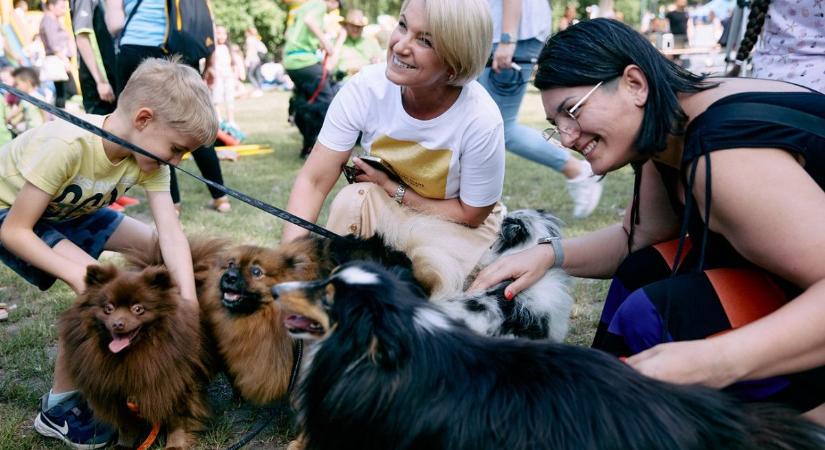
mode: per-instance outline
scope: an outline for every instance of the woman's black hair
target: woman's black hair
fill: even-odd
[[[643,155],[650,155],[665,149],[668,134],[682,134],[687,117],[678,102],[677,93],[692,93],[715,87],[717,83],[708,83],[705,76],[695,75],[667,59],[642,35],[623,23],[610,19],[599,18],[580,22],[556,34],[549,39],[542,50],[538,60],[538,70],[535,77],[535,86],[541,90],[557,87],[571,87],[597,84],[601,81],[607,82],[621,76],[628,65],[635,64],[641,69],[647,79],[649,90],[641,127],[635,143],[637,152]]]

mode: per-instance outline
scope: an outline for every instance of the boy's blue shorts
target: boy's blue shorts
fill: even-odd
[[[41,219],[34,225],[33,232],[52,248],[63,239],[68,239],[94,258],[97,259],[104,250],[106,243],[124,218],[123,214],[107,208],[102,208],[90,214],[74,219],[61,222],[53,222]],[[44,291],[51,287],[57,279],[52,275],[37,268],[8,251],[0,241],[0,257],[3,263],[29,282]],[[0,209],[0,226],[8,214],[9,209]]]

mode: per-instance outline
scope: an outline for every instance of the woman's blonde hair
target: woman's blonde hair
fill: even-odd
[[[432,35],[434,49],[451,71],[450,85],[462,86],[475,79],[481,74],[490,55],[492,44],[493,24],[487,0],[423,0],[425,3],[426,19]],[[411,0],[405,0],[401,8],[402,13]]]
[[[215,141],[219,125],[218,117],[211,100],[209,89],[197,71],[189,66],[179,63],[180,58],[173,57],[168,59],[150,58],[144,60],[132,74],[118,99],[118,107],[131,112],[143,107],[151,108],[162,122],[173,129],[200,142],[202,146],[210,145]]]

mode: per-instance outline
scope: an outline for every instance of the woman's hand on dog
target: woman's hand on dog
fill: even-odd
[[[741,378],[738,374],[731,372],[732,366],[726,362],[731,361],[723,347],[712,339],[675,342],[661,344],[628,358],[626,363],[644,375],[663,381],[680,384],[700,384],[711,387],[718,388],[726,387]]]
[[[500,258],[482,270],[469,288],[467,292],[483,291],[503,281],[510,279],[515,280],[505,288],[505,298],[511,299],[520,292],[536,283],[549,269],[552,265],[555,257],[551,245],[537,245],[529,249]]]

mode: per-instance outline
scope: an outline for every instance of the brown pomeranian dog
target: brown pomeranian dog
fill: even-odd
[[[151,266],[139,271],[129,271],[110,265],[98,266],[88,266],[85,280],[87,289],[61,317],[58,324],[68,371],[73,381],[99,418],[116,426],[119,433],[118,446],[131,448],[147,423],[164,426],[167,432],[166,448],[189,448],[194,442],[193,432],[200,430],[204,419],[208,417],[208,406],[203,390],[209,378],[211,365],[205,343],[197,304],[183,299],[168,270],[160,266]]]

